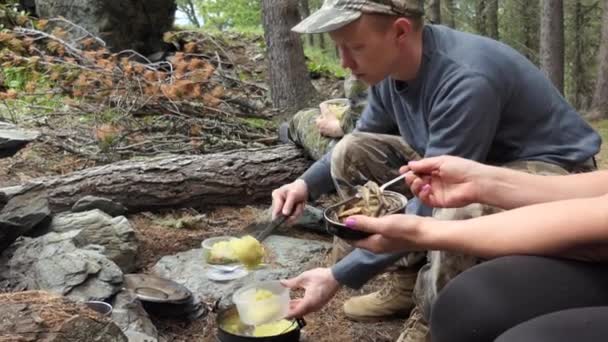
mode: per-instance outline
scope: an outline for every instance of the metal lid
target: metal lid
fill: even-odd
[[[152,275],[142,274],[129,274],[124,276],[125,287],[137,296],[140,300],[144,301],[160,303],[172,303],[177,304],[187,302],[190,298],[192,294],[187,288],[182,285],[171,280]]]

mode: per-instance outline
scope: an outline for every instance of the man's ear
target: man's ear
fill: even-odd
[[[412,20],[408,18],[401,17],[394,21],[393,25],[396,35],[397,40],[401,43],[404,43],[410,36],[414,30],[414,24]]]

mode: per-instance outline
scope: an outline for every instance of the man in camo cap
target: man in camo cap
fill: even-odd
[[[566,101],[539,69],[515,50],[494,40],[441,26],[424,24],[422,0],[326,0],[321,9],[294,27],[294,31],[304,33],[328,32],[340,52],[342,65],[359,79],[370,85],[368,103],[352,134],[347,135],[298,179],[273,191],[273,214],[299,216],[308,200],[335,189],[343,198],[352,195],[355,187],[371,180],[381,184],[398,175],[399,168],[413,159],[447,154],[542,174],[561,174],[591,170],[594,166],[593,156],[600,150],[601,138]],[[384,288],[377,292],[349,299],[344,304],[345,315],[351,319],[365,321],[412,312],[398,341],[423,341],[429,338],[425,321],[440,289],[456,275],[477,262],[474,258],[441,251],[378,255],[357,249],[338,261],[342,251],[349,252],[344,242],[336,239],[334,245],[335,264],[330,268],[317,268],[283,282],[286,287],[305,289],[304,297],[292,302],[290,316],[300,316],[319,309],[331,299],[342,285],[357,289],[390,266],[394,269]],[[444,209],[427,208],[415,197],[409,201],[406,213],[443,219],[465,219],[494,212],[493,208],[476,204],[462,208]],[[409,194],[404,182],[394,189]]]

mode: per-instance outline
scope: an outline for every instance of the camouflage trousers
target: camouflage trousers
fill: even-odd
[[[313,160],[317,160],[324,156],[330,150],[341,140],[325,136],[320,133],[316,125],[316,120],[320,115],[320,108],[312,108],[300,111],[293,116],[289,123],[289,138],[297,145],[303,148],[307,155]],[[357,111],[349,109],[344,115],[341,121],[341,128],[345,134],[351,133],[359,116]]]
[[[416,152],[398,136],[375,134],[357,132],[345,136],[333,149],[331,164],[331,174],[339,194],[343,199],[352,196],[356,185],[360,185],[370,180],[380,184],[398,176],[398,169],[409,161],[421,158]],[[414,299],[425,317],[429,317],[430,308],[440,290],[456,275],[480,262],[478,258],[462,254],[442,251],[430,251],[426,253],[410,253],[396,263],[396,267],[414,267],[426,258],[426,262],[419,272],[414,293]],[[500,209],[480,204],[473,204],[460,208],[438,208],[433,211],[433,217],[442,220],[459,220],[473,218],[498,212]],[[545,175],[563,175],[569,173],[565,169],[552,164],[536,161],[517,161],[502,166],[531,173]],[[345,242],[335,237],[333,255],[334,263],[349,252],[352,248]],[[404,182],[390,189],[402,193],[410,199],[412,195]],[[591,171],[593,164],[586,164],[570,172]]]

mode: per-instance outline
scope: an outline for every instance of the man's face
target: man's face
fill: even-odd
[[[335,31],[329,33],[339,50],[342,66],[351,70],[354,76],[364,82],[370,85],[375,85],[394,72],[397,58],[398,46],[394,31],[390,26],[384,27],[378,27],[378,24],[364,14],[360,19]]]

